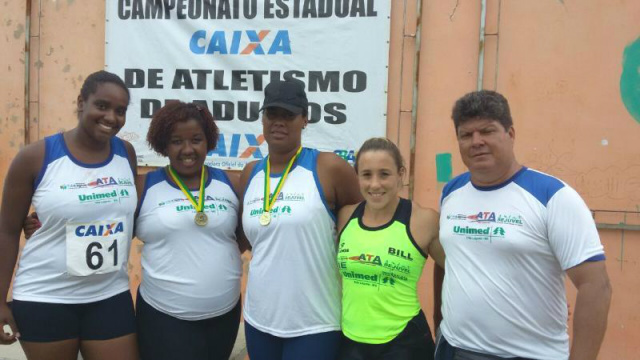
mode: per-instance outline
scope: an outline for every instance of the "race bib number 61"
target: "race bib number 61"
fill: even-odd
[[[66,244],[67,270],[70,276],[87,276],[95,274],[103,274],[118,271],[126,257],[128,232],[125,228],[125,220],[121,219],[79,223],[66,223]]]

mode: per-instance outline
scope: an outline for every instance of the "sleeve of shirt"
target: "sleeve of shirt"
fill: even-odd
[[[604,251],[591,213],[583,200],[575,190],[568,186],[564,186],[550,199],[547,205],[547,235],[551,248],[564,271],[588,260],[593,261],[604,260]]]

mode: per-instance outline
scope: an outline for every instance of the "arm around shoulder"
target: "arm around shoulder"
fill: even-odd
[[[416,241],[423,251],[431,256],[435,262],[433,276],[433,305],[434,303],[433,314],[434,326],[436,330],[442,321],[441,304],[441,297],[442,285],[444,278],[444,270],[445,256],[444,251],[439,241],[439,213],[431,208],[423,208],[414,202],[411,220],[411,231]]]
[[[318,177],[323,187],[328,202],[337,210],[346,205],[357,204],[363,200],[359,190],[358,179],[354,168],[343,159],[332,153],[326,152],[321,152],[318,156]]]
[[[342,232],[342,231],[348,222],[352,215],[358,205],[359,204],[349,204],[351,205],[346,205],[341,208],[338,213],[338,220],[337,229],[338,233]]]
[[[445,255],[439,240],[439,213],[431,208],[423,208],[414,202],[411,219],[411,232],[413,235],[415,240],[423,251],[425,253],[429,254],[440,267],[444,267]]]

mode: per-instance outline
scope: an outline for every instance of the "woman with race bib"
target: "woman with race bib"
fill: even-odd
[[[236,338],[240,317],[240,294],[241,262],[236,233],[238,223],[239,201],[236,194],[237,177],[229,177],[224,171],[203,165],[209,150],[214,149],[218,138],[218,129],[212,116],[207,109],[194,104],[171,102],[154,113],[146,138],[151,148],[161,155],[169,158],[169,165],[137,178],[136,185],[140,198],[136,216],[136,236],[145,243],[142,249],[142,280],[138,292],[136,307],[136,317],[141,360],[228,360]],[[29,236],[39,225],[30,217],[25,223],[25,235]]]
[[[132,233],[137,197],[134,181],[136,174],[136,157],[132,145],[114,136],[123,127],[129,100],[129,91],[118,76],[101,70],[86,78],[77,101],[78,126],[68,131],[51,136],[25,147],[15,157],[6,176],[0,213],[0,295],[6,296],[16,260],[23,221],[32,202],[42,224],[22,250],[13,287],[13,301],[10,309],[3,297],[0,302],[0,325],[8,324],[13,333],[0,332],[0,343],[9,344],[19,339],[29,360],[76,360],[80,350],[85,360],[137,359],[134,312],[127,273],[128,253]]]
[[[406,171],[399,149],[389,140],[382,138],[374,138],[366,141],[357,153],[356,166],[360,188],[364,201],[358,204],[343,207],[339,213],[338,226],[340,230],[339,249],[337,257],[342,278],[342,330],[344,337],[338,360],[419,360],[434,359],[434,343],[425,317],[421,310],[417,292],[418,282],[429,253],[440,267],[444,267],[444,252],[438,240],[439,222],[438,213],[431,209],[424,209],[411,201],[400,197],[398,193],[402,188],[402,178]]]
[[[334,213],[344,205],[356,203],[361,199],[357,189],[357,180],[352,167],[334,154],[301,147],[302,130],[308,125],[307,111],[308,103],[303,83],[297,80],[276,81],[270,83],[265,89],[262,120],[264,137],[268,145],[269,155],[265,159],[247,164],[241,175],[241,187],[244,191],[242,221],[244,232],[252,247],[252,259],[250,263],[244,308],[245,330],[248,351],[251,360],[334,360],[340,343],[340,286],[336,260],[336,222]]]

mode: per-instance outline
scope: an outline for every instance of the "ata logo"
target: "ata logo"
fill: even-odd
[[[65,190],[71,190],[89,188],[107,187],[114,186],[133,186],[132,180],[128,178],[118,178],[117,180],[113,177],[109,176],[97,178],[95,181],[93,181],[86,183],[80,183],[64,184],[60,185],[60,189]]]
[[[377,265],[381,266],[382,265],[380,256],[379,256],[372,254],[362,254],[359,256],[355,256],[349,257],[349,260],[357,261],[361,263],[369,264],[373,265]]]
[[[206,30],[198,30],[193,33],[190,42],[190,49],[192,53],[212,55],[216,54],[223,55],[274,55],[278,54],[285,55],[291,55],[291,44],[288,30],[278,30],[274,37],[269,37],[268,41],[263,42],[271,32],[271,30],[262,30],[258,31],[254,30],[236,31],[228,32],[220,30],[213,31],[209,38]],[[240,51],[241,43],[247,44]],[[265,54],[265,48],[269,49]]]
[[[523,226],[525,220],[519,215],[505,215],[497,214],[494,212],[479,212],[476,214],[466,216],[466,219],[479,223],[484,222],[494,222],[504,224],[508,224],[512,225]]]
[[[496,220],[496,216],[495,212],[477,212],[479,213],[467,216],[468,220],[474,220],[478,222],[495,222]]]
[[[100,187],[104,186],[119,185],[113,177],[102,177],[104,178],[99,178],[95,181],[88,183],[89,188],[90,187]]]

